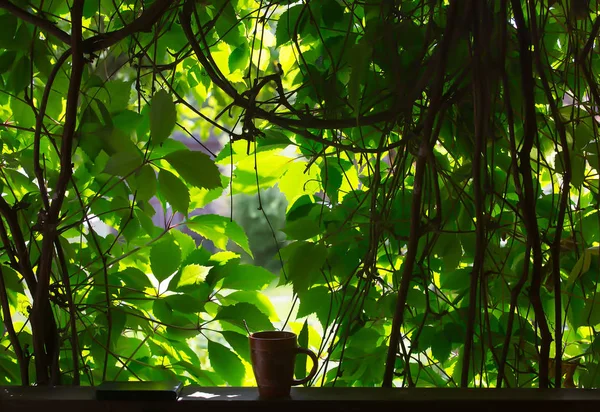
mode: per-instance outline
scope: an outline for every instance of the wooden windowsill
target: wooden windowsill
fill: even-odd
[[[559,390],[517,389],[419,389],[355,388],[292,388],[292,398],[272,401],[258,400],[257,388],[213,387],[202,387],[192,386],[184,388],[178,401],[148,402],[96,401],[94,387],[16,387],[2,386],[0,390],[0,412],[17,411],[21,412],[80,411],[86,412],[105,411],[123,412],[186,411],[201,411],[260,410],[264,412],[290,412],[288,408],[297,406],[305,411],[316,412],[321,410],[334,411],[425,411],[430,410],[491,411],[514,412],[521,411],[532,412],[536,410],[570,412],[600,407],[600,390],[563,389]]]

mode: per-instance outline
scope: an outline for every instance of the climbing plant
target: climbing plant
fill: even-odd
[[[361,386],[600,387],[600,305],[596,304],[600,269],[599,158],[599,5],[590,0],[211,0],[0,0],[0,317],[0,383],[93,385],[105,380],[158,380],[172,377],[200,385],[247,385],[253,383],[245,323],[251,331],[294,326],[301,343],[318,351],[320,362],[314,385]],[[253,256],[248,238],[236,219],[236,194],[257,195],[253,219],[265,227],[263,245],[272,244],[275,272],[243,262],[237,250]],[[291,316],[281,320],[262,290],[275,283],[292,286]],[[285,223],[281,234],[271,222],[263,190],[275,187],[284,195]],[[222,214],[196,212],[220,198],[229,206]],[[219,151],[209,147],[216,138],[224,144]]]

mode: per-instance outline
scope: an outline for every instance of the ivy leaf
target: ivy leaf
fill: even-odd
[[[275,277],[271,272],[259,266],[247,265],[227,265],[225,269],[222,273],[223,279],[224,277],[222,286],[229,289],[246,290],[260,290],[270,283]]]
[[[432,341],[431,348],[432,354],[440,363],[444,363],[449,359],[451,352],[451,342],[447,339],[446,339],[443,331],[437,331],[436,334],[436,338]]]
[[[155,277],[161,282],[174,273],[179,267],[181,259],[181,251],[174,239],[170,236],[166,236],[164,239],[156,243],[151,247],[150,254],[150,266]]]
[[[208,266],[203,266],[196,264],[191,264],[187,265],[182,269],[180,278],[178,280],[176,287],[178,289],[183,287],[197,285],[205,281],[207,275],[212,268]]]
[[[170,307],[164,299],[156,299],[153,303],[152,310],[153,314],[156,318],[162,322],[166,323],[170,323],[172,320],[173,312],[172,307]]]
[[[282,231],[287,235],[289,239],[300,240],[306,240],[316,236],[322,233],[322,230],[317,221],[311,216],[307,216],[291,221],[288,218],[285,227]]]
[[[229,71],[232,73],[237,70],[243,70],[248,68],[250,56],[248,45],[242,44],[236,48],[232,51],[229,57],[228,62]]]
[[[307,360],[307,355],[300,354],[296,356],[294,372],[295,378],[296,376],[299,380],[307,375],[307,370],[306,366]],[[306,320],[298,336],[298,346],[306,348],[308,347],[309,338],[308,324]]]
[[[10,99],[10,108],[12,112],[15,122],[20,126],[28,128],[33,126],[35,123],[35,115],[30,106],[18,99],[14,97]]]
[[[221,333],[223,337],[229,344],[237,354],[239,356],[244,360],[249,363],[251,363],[249,343],[248,337],[238,333],[230,331],[223,331]]]
[[[17,29],[18,21],[14,15],[10,13],[6,13],[0,16],[0,26],[3,30],[0,30],[0,48],[5,49],[10,49],[14,47],[13,40]]]
[[[302,10],[306,7],[303,5],[297,5],[288,9],[282,13],[278,21],[276,29],[276,47],[286,43],[293,39],[294,36],[302,32],[308,21],[308,10]],[[297,27],[299,33],[295,33],[296,27]],[[301,18],[300,22],[297,21]]]
[[[143,159],[140,153],[133,151],[121,151],[123,152],[118,152],[109,157],[104,169],[104,173],[116,176],[126,176],[132,172],[141,165]]]
[[[279,320],[275,309],[270,299],[266,295],[262,293],[257,291],[247,290],[238,290],[238,291],[228,294],[225,299],[229,302],[231,301],[235,303],[241,302],[248,303],[255,305],[260,311],[268,316],[270,320],[277,321]]]
[[[17,54],[15,51],[9,50],[1,54],[0,55],[0,74],[2,74],[9,70],[14,63],[16,58]]]
[[[447,289],[455,291],[459,290],[463,290],[468,288],[470,283],[471,268],[462,268],[450,273],[444,273],[440,274],[440,281],[442,289]]]
[[[290,258],[286,264],[288,279],[292,282],[295,293],[301,294],[305,291],[319,279],[321,268],[325,262],[327,255],[327,249],[321,244],[317,244],[309,242],[303,242],[299,246],[295,248]]]
[[[190,200],[189,192],[187,186],[182,181],[169,171],[162,169],[159,171],[158,180],[160,193],[164,196],[165,200],[176,210],[184,214],[187,214],[189,206]]]
[[[10,87],[9,89],[17,94],[21,93],[25,87],[27,87],[32,80],[31,75],[31,63],[29,58],[23,55],[19,60],[15,62],[10,73],[8,77],[7,83]]]
[[[353,46],[350,53],[349,62],[352,69],[349,82],[348,83],[348,95],[349,101],[357,118],[360,114],[361,86],[365,81],[371,59],[372,49],[370,44],[366,41],[361,41]]]
[[[242,248],[245,252],[252,256],[252,253],[249,247],[248,239],[242,228],[235,222],[223,216],[211,214],[193,216],[187,223],[188,228],[213,242],[218,249],[226,250],[228,240],[232,241]]]
[[[158,145],[164,141],[169,137],[175,126],[177,119],[176,107],[170,95],[165,90],[160,90],[155,93],[151,100],[150,116],[150,130],[154,145]]]
[[[297,317],[300,318],[307,316],[313,313],[318,313],[324,305],[328,309],[330,300],[329,289],[325,286],[315,286],[303,293],[301,297]]]
[[[225,4],[219,7],[220,13],[219,17],[215,23],[215,29],[221,40],[230,45],[236,47],[248,41],[244,35],[244,24],[237,19],[236,13],[234,8],[230,2],[226,2]]]
[[[343,178],[342,173],[339,166],[332,163],[334,161],[330,160],[328,162],[324,162],[321,169],[321,180],[326,193],[333,203],[337,203],[338,199],[338,195],[339,189],[342,183]]]
[[[221,180],[219,170],[213,161],[205,154],[198,151],[180,150],[168,154],[164,157],[188,183],[199,188],[213,189],[221,187]]]
[[[579,189],[583,183],[585,178],[585,159],[579,155],[573,154],[571,157],[571,168],[572,176],[571,183],[572,187]]]
[[[425,326],[420,330],[416,329],[413,333],[411,337],[411,341],[413,345],[412,350],[413,348],[416,353],[423,352],[431,347],[436,340],[436,334],[435,329],[431,326]]]
[[[238,303],[234,305],[222,307],[214,319],[217,320],[226,321],[245,330],[243,322],[245,320],[248,326],[252,332],[270,330],[274,330],[273,326],[266,315],[260,311],[256,306],[248,303]]]
[[[152,285],[146,274],[139,269],[134,267],[129,267],[115,274],[122,280],[126,287],[139,291],[142,291],[146,288],[152,287]]]
[[[9,301],[13,306],[17,306],[18,300],[17,293],[24,294],[24,290],[23,283],[19,281],[19,275],[11,268],[9,266],[3,265],[2,268],[7,295]]]
[[[161,298],[175,311],[187,314],[194,314],[202,311],[204,306],[204,302],[188,294],[175,294],[171,295]]]
[[[226,380],[231,386],[241,386],[243,382],[245,374],[245,368],[239,357],[226,347],[214,341],[208,340],[208,354],[211,365],[217,374]]]
[[[137,172],[136,179],[137,199],[143,201],[148,201],[155,195],[157,187],[157,177],[155,172],[151,165],[146,164]]]
[[[334,28],[335,24],[343,19],[344,12],[344,8],[339,4],[337,0],[328,0],[321,3],[322,13],[321,11],[323,21],[328,28]]]

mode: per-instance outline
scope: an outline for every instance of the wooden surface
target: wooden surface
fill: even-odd
[[[496,390],[488,389],[402,389],[364,388],[293,388],[291,398],[271,401],[258,400],[256,388],[233,388],[185,387],[178,401],[148,402],[96,401],[94,389],[89,387],[28,387],[0,387],[0,412],[33,411],[37,412],[56,411],[112,412],[205,411],[241,411],[288,412],[292,410],[317,411],[413,411],[418,412],[431,410],[450,411],[481,411],[526,412],[555,410],[565,412],[598,410],[600,406],[600,390],[563,389],[559,391],[551,390],[523,389],[516,390],[508,389]]]

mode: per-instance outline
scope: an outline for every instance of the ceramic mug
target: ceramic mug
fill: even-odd
[[[265,331],[253,333],[249,336],[252,366],[261,398],[270,399],[274,398],[289,397],[291,386],[303,384],[315,376],[317,369],[317,356],[311,351],[305,348],[298,347],[296,333],[282,331]],[[312,359],[313,363],[311,371],[305,378],[297,380],[293,376],[296,355],[300,353],[306,354]]]

